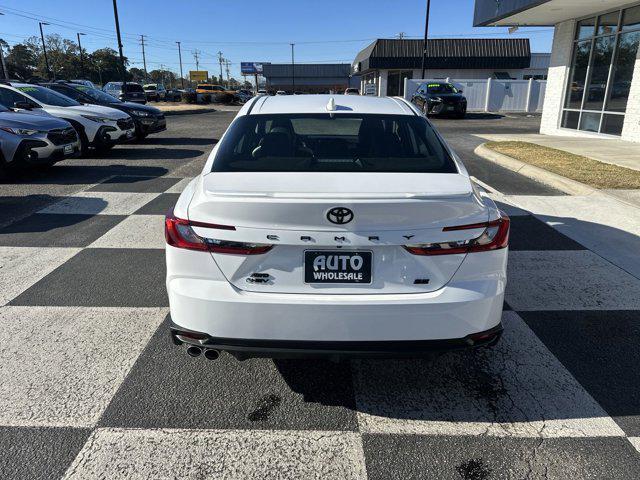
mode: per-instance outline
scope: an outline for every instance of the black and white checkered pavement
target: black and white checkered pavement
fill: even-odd
[[[177,177],[116,176],[65,198],[0,230],[0,479],[153,478],[491,479],[506,478],[603,479],[640,478],[640,279],[571,238],[525,210],[505,205],[513,220],[504,339],[493,349],[445,354],[429,360],[329,362],[252,360],[239,362],[225,354],[216,362],[191,358],[170,342],[166,329],[168,306],[164,283],[163,216],[189,180]],[[545,202],[562,201],[562,197],[545,197]]]

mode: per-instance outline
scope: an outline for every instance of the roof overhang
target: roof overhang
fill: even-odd
[[[631,0],[487,0],[475,0],[474,26],[551,26],[564,21],[583,17],[630,5]]]

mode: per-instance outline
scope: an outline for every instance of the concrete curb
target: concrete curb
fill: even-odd
[[[473,151],[479,156],[515,172],[561,191],[570,195],[586,196],[596,194],[610,196],[604,192],[579,182],[531,165],[508,156],[494,151],[488,148],[485,144],[481,144]]]
[[[183,115],[192,114],[209,113],[217,111],[217,110],[213,108],[199,109],[195,109],[177,110],[171,110],[165,111],[161,110],[165,116],[170,116]]]

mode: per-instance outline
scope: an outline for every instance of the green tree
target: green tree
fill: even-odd
[[[88,61],[91,67],[91,80],[102,85],[110,81],[121,81],[120,62],[118,54],[114,49],[106,47],[101,49],[96,50],[90,54]],[[125,56],[124,60],[126,69],[129,63]]]

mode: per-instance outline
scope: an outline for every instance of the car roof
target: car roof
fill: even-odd
[[[344,113],[384,114],[405,115],[417,115],[416,111],[403,98],[391,97],[355,96],[325,94],[317,95],[261,96],[249,102],[240,110],[239,115],[254,114],[325,113],[330,111],[326,108],[332,98],[335,103],[335,109],[331,111],[337,114]]]

